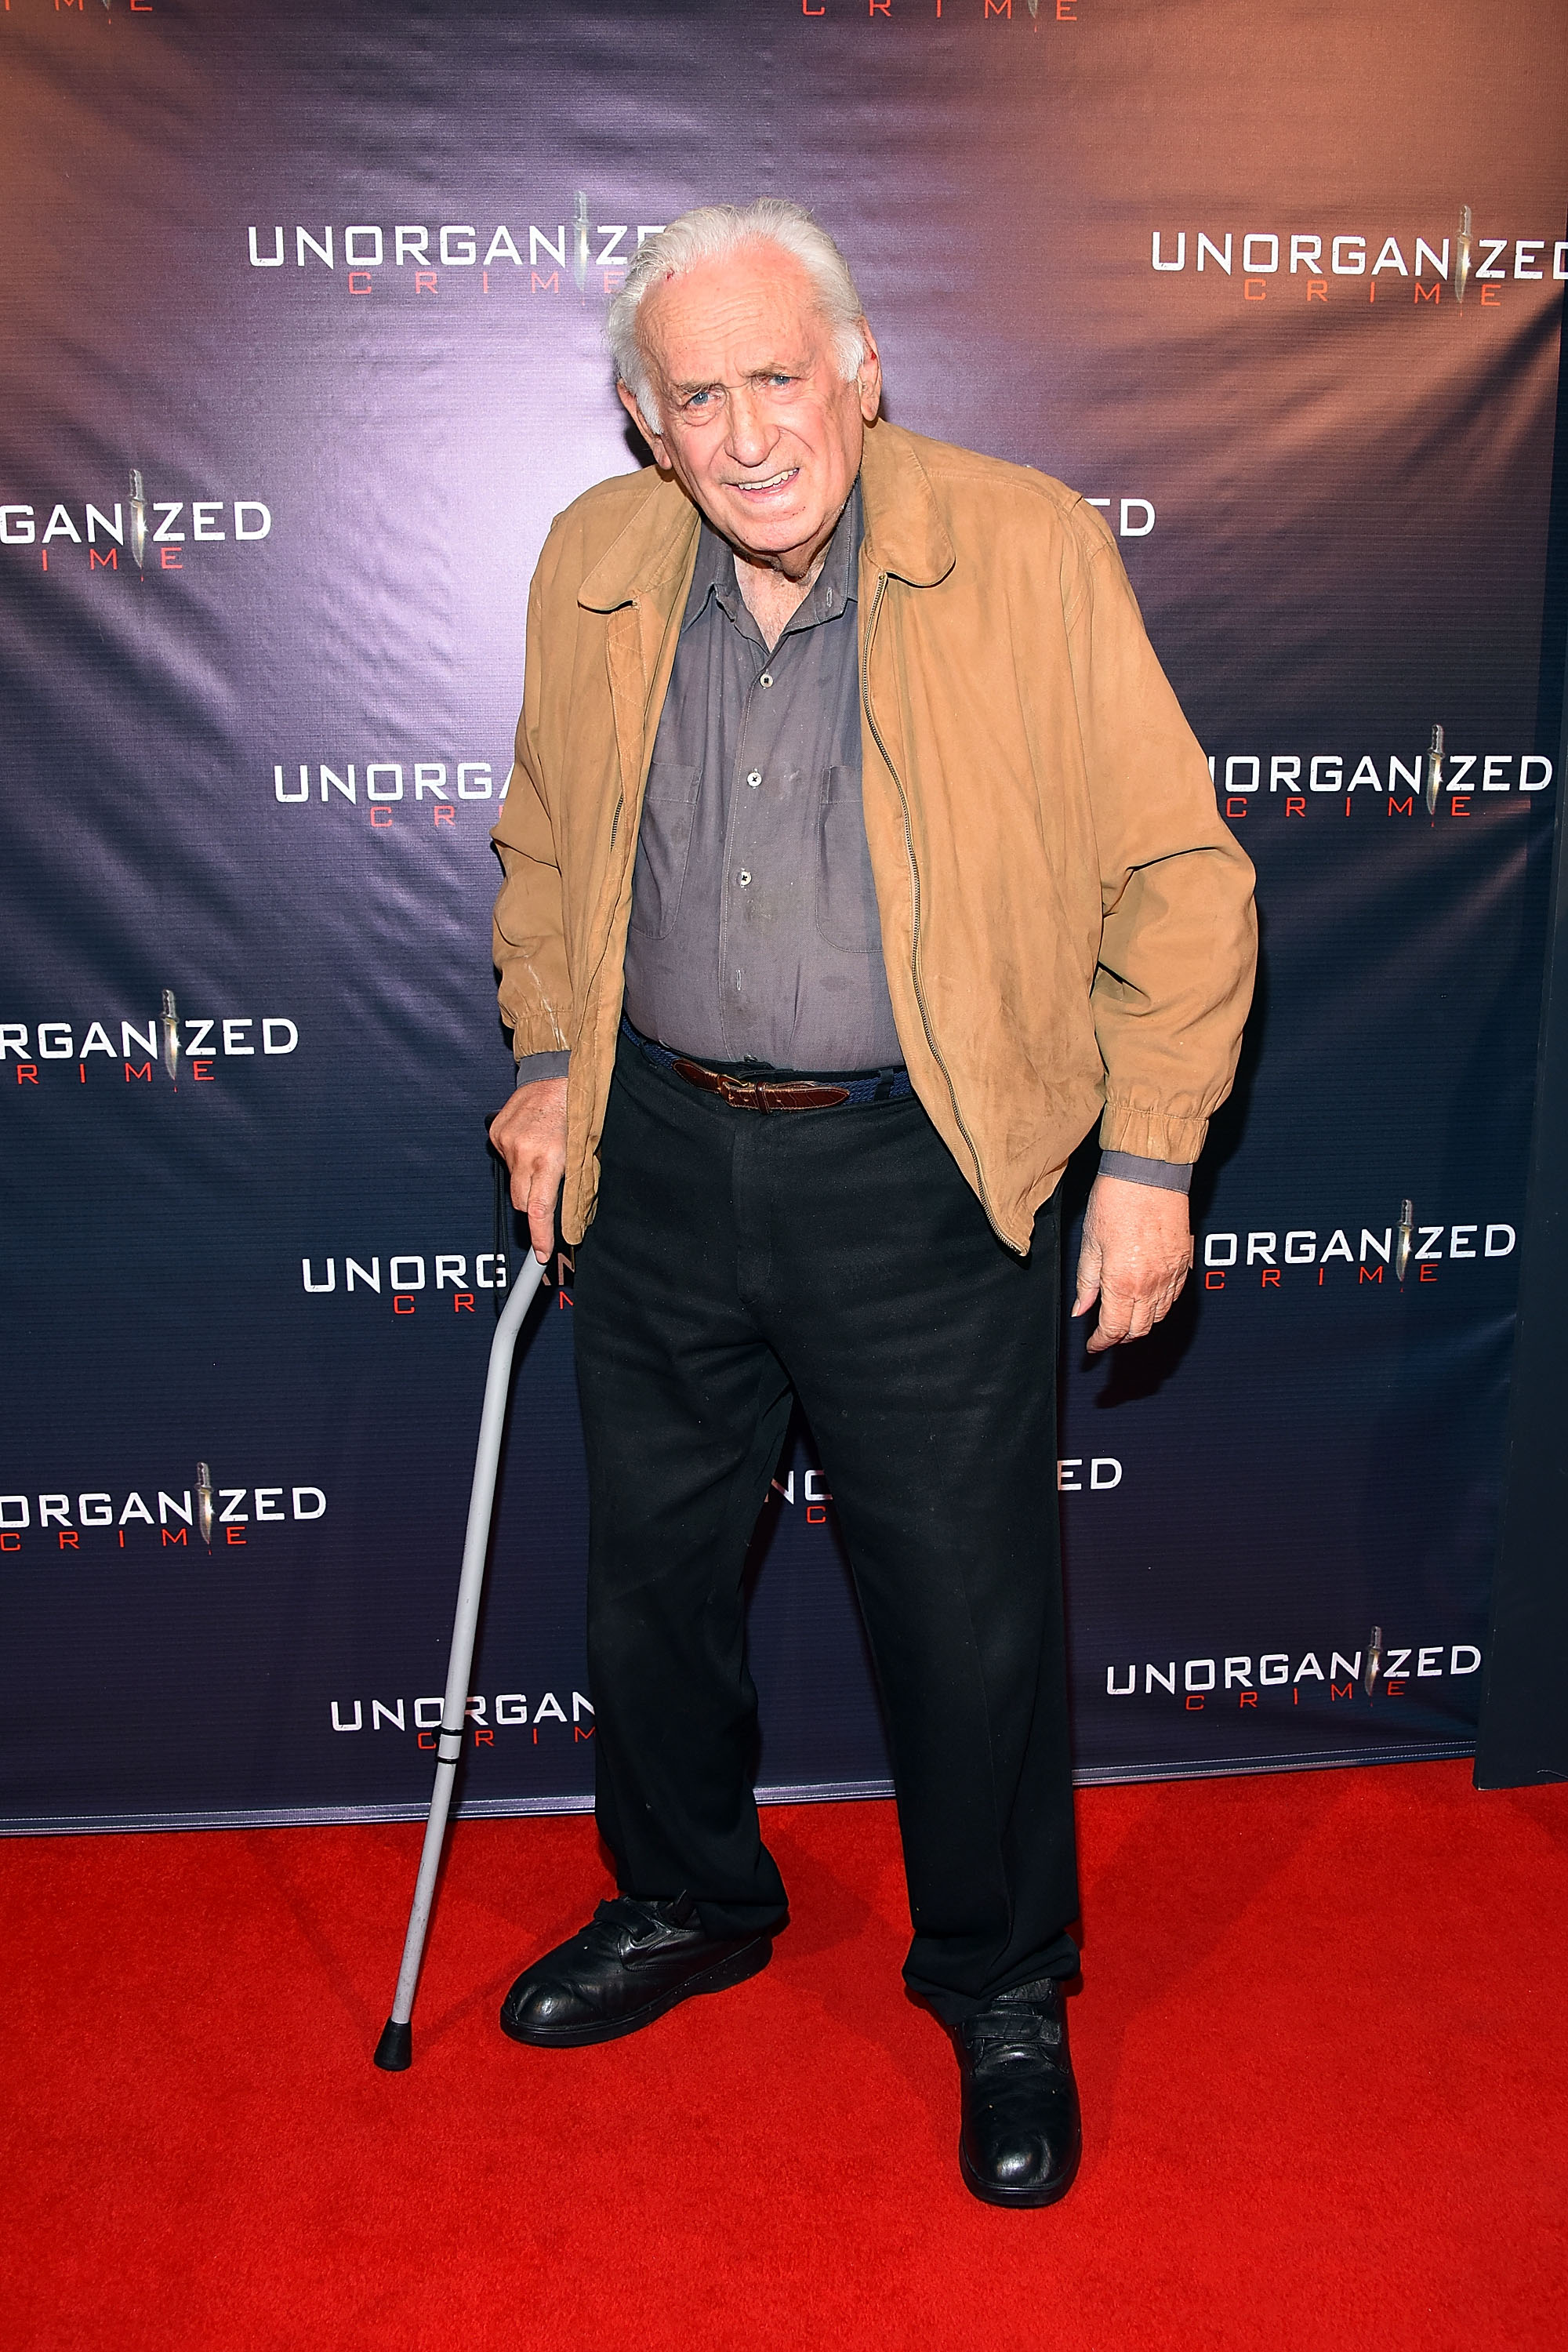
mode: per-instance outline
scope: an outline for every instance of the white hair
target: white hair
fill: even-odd
[[[754,245],[771,245],[804,267],[832,336],[835,356],[844,381],[853,381],[865,357],[864,309],[847,262],[831,236],[798,205],[782,198],[759,198],[745,205],[709,205],[687,212],[641,246],[608,309],[606,332],[618,380],[633,394],[644,422],[656,433],[662,429],[658,409],[637,333],[637,312],[649,286]]]

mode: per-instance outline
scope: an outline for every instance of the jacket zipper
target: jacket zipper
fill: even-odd
[[[863,702],[871,732],[899,793],[911,888],[912,916],[911,946],[911,977],[928,1047],[942,1072],[949,1095],[954,1118],[972,1157],[982,1202],[994,1229],[1016,1256],[1028,1255],[1003,1233],[995,1215],[977,1149],[963,1116],[951,1074],[937,1045],[921,982],[920,955],[921,907],[920,875],[913,847],[911,818],[907,793],[879,729],[869,691],[869,664],[874,637],[889,575],[879,574],[868,627],[861,677]]]
[[[612,827],[609,845],[609,856],[613,856],[618,836],[619,826],[625,808],[626,795],[623,788],[612,815]],[[584,1001],[595,985],[608,949],[608,941],[606,938],[590,975],[584,993]],[[629,600],[634,611],[640,609],[638,600],[635,595]]]

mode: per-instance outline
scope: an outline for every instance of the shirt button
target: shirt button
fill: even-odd
[[[753,771],[747,775],[746,780],[748,786],[754,789],[760,786],[762,780],[761,772]]]
[[[742,887],[748,887],[752,879],[750,870],[741,869],[737,877],[739,883]]]
[[[765,688],[770,688],[773,682],[772,673],[767,670],[761,674],[759,684]]]

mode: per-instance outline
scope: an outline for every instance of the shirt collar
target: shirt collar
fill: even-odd
[[[864,530],[860,484],[858,478],[827,547],[821,571],[811,590],[786,626],[785,634],[836,617],[857,600],[858,563]],[[694,573],[681,625],[682,633],[705,611],[710,597],[748,634],[755,634],[755,625],[741,596],[731,546],[704,519],[700,531]]]

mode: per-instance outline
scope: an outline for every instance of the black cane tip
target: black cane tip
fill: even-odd
[[[389,2018],[384,2029],[374,2054],[374,2064],[384,2071],[395,2072],[408,2070],[412,2062],[412,2024]]]

